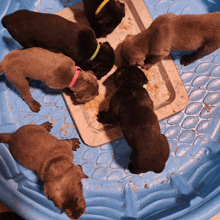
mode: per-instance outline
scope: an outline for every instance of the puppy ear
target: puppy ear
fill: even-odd
[[[76,168],[77,169],[78,169],[80,176],[82,179],[85,178],[90,178],[88,176],[83,173],[82,166],[81,165],[77,165]]]
[[[107,47],[111,47],[110,43],[106,41],[107,42],[101,43],[100,44],[101,46],[104,45]]]
[[[121,1],[116,1],[118,2],[119,2],[119,3],[123,10],[125,10],[125,4],[120,2]]]
[[[145,74],[144,73],[143,80],[144,84],[147,84],[148,82],[148,80]]]
[[[53,201],[53,202],[55,205],[57,207],[62,210],[63,210],[63,207],[64,201],[61,195],[61,191],[57,190],[52,190],[52,186],[46,183],[44,185],[44,192],[46,196],[49,200]]]
[[[148,80],[144,72],[139,68],[138,67],[139,74],[142,79],[143,84],[147,84],[148,82]]]
[[[77,91],[73,91],[73,93],[76,99],[77,99],[78,94]]]

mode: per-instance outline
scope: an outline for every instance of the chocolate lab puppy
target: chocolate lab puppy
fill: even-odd
[[[75,66],[75,62],[70,58],[62,54],[55,53],[41,48],[31,48],[23,50],[18,49],[8,53],[0,64],[0,73],[4,71],[7,78],[16,88],[18,90],[33,112],[39,112],[41,105],[31,96],[28,79],[40,80],[45,83],[48,87],[55,89],[60,89],[69,88],[74,94],[78,103],[83,103],[87,102],[91,100],[98,95],[98,84],[97,79],[91,71],[83,72],[80,67]]]
[[[84,178],[89,178],[83,172],[80,165],[75,166],[73,163],[74,156],[72,150],[76,151],[79,146],[79,140],[75,138],[67,140],[59,140],[50,134],[49,133],[52,127],[52,123],[46,122],[41,125],[31,125],[23,126],[13,133],[6,133],[0,134],[0,142],[9,144],[10,151],[15,159],[22,165],[28,169],[35,171],[38,175],[40,179],[44,181],[44,192],[48,199],[53,201],[56,206],[62,210],[64,210],[69,218],[79,218],[84,213],[86,205],[83,193],[83,187],[81,181]]]
[[[106,37],[106,35],[110,34],[118,25],[121,21],[122,19],[125,15],[125,4],[115,0],[83,0],[84,6],[84,10],[88,21],[89,21],[90,25],[95,32],[97,38],[98,37]]]
[[[48,14],[33,12],[26,10],[19,10],[2,18],[2,25],[7,29],[13,38],[21,44],[24,48],[37,47],[41,47],[52,51],[61,53],[73,59],[79,67],[80,66],[83,70],[92,70],[98,79],[99,79],[110,71],[115,61],[114,51],[108,42],[98,44],[94,31],[90,28],[84,25],[72,22],[54,14]]]
[[[121,55],[130,65],[139,65],[147,69],[159,61],[167,57],[172,50],[181,50],[186,51],[197,50],[192,53],[183,56],[180,63],[186,66],[198,59],[217,50],[220,46],[220,12],[211,13],[198,15],[181,15],[177,16],[173,14],[167,14],[160,16],[153,21],[149,28],[136,35],[127,35],[122,44]]]
[[[117,90],[111,99],[108,111],[100,111],[98,115],[98,122],[112,124],[117,122],[120,126],[125,139],[132,150],[130,157],[131,162],[128,167],[131,172],[137,174],[152,171],[159,173],[163,171],[166,162],[169,156],[169,145],[166,137],[161,132],[157,116],[156,115],[153,110],[153,102],[149,96],[147,90],[142,86],[148,82],[144,72],[135,66],[122,66],[113,73],[112,77],[117,88]]]

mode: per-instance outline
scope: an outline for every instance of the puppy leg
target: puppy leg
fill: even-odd
[[[80,143],[78,139],[77,138],[74,138],[69,140],[71,142],[72,146],[72,150],[75,151],[79,148],[80,148],[80,144],[79,146]]]
[[[120,117],[117,115],[119,115],[118,112],[120,108],[120,103],[118,102],[120,102],[118,98],[117,97],[117,91],[112,97],[110,101],[109,107],[108,111],[99,111],[99,115],[98,113],[97,118],[99,122],[105,124],[103,123],[110,124],[114,124],[119,121],[120,121]]]
[[[99,122],[105,124],[113,124],[119,121],[119,119],[110,111],[100,111],[98,115],[97,116]]]
[[[11,75],[6,73],[6,76],[7,78],[15,87],[29,106],[32,111],[34,112],[38,112],[40,110],[41,104],[39,103],[35,100],[33,98],[31,95],[30,90],[28,79],[25,78],[20,75],[16,75],[16,74]]]
[[[58,140],[60,146],[67,147],[67,148],[73,150],[71,151],[76,151],[79,147],[80,149],[80,145],[79,145],[80,143],[78,139],[76,138],[71,138],[73,139],[68,139]]]
[[[49,133],[53,127],[52,124],[53,123],[47,122],[44,123],[39,126],[43,126]]]
[[[129,171],[133,174],[138,174],[138,173],[133,164],[132,163],[131,161],[128,165],[128,167]]]
[[[181,64],[185,66],[186,66],[195,61],[198,59],[199,59],[213,52],[219,48],[216,44],[210,41],[204,44],[199,48],[198,49],[198,50],[190,54],[184,55],[183,55],[181,60],[180,63]]]
[[[151,68],[151,66],[153,66],[155,64],[168,56],[169,56],[170,52],[165,52],[167,53],[164,53],[160,55],[151,55],[147,57],[146,58],[144,61],[145,64],[144,64],[143,68],[147,70]]]

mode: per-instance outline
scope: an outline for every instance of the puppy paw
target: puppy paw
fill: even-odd
[[[47,122],[44,123],[40,125],[44,127],[45,127],[48,132],[50,132],[53,127],[52,124],[53,123]]]
[[[34,100],[33,100],[31,104],[32,105],[29,105],[31,110],[34,112],[39,112],[41,107],[41,104]]]
[[[128,168],[131,173],[135,173],[135,169],[134,165],[130,162],[128,165]]]
[[[140,174],[141,173],[140,170],[136,169],[132,163],[131,162],[128,164],[128,168],[130,172],[130,173],[135,174]]]
[[[191,60],[189,55],[183,55],[181,60],[180,63],[182,65],[186,66],[192,63],[194,61]]]
[[[101,123],[106,123],[107,114],[106,111],[99,111],[99,114],[97,116],[97,120]]]
[[[80,143],[78,139],[76,138],[71,139],[70,140],[72,143],[72,150],[75,151],[79,148],[80,148]]]
[[[152,64],[143,64],[145,65],[141,66],[142,69],[149,70],[152,66]]]

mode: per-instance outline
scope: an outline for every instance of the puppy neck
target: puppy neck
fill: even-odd
[[[110,0],[103,0],[101,4],[100,4],[95,12],[95,15],[98,15],[99,13],[103,8],[109,1]]]
[[[72,162],[69,157],[61,156],[54,158],[49,161],[48,161],[42,165],[41,172],[39,176],[44,182],[52,181],[56,179],[58,179],[66,173],[72,166],[73,165]]]
[[[139,89],[143,87],[144,84],[143,83],[141,80],[133,79],[135,80],[129,79],[131,80],[126,80],[119,82],[117,82],[116,87],[119,88],[124,88],[124,87],[128,88],[128,87],[133,90]]]
[[[84,83],[86,72],[80,69],[79,71],[78,69],[78,74],[77,78],[74,83],[71,87],[69,85],[69,87],[72,91],[76,91],[81,88],[83,81]]]
[[[100,42],[99,44],[98,42],[97,47],[94,53],[93,54],[89,59],[90,61],[94,60],[97,55],[99,52],[101,45],[100,47]]]
[[[75,68],[75,73],[73,78],[70,84],[69,83],[69,87],[72,87],[76,81],[79,75],[79,69],[78,71],[79,67],[77,65]]]

